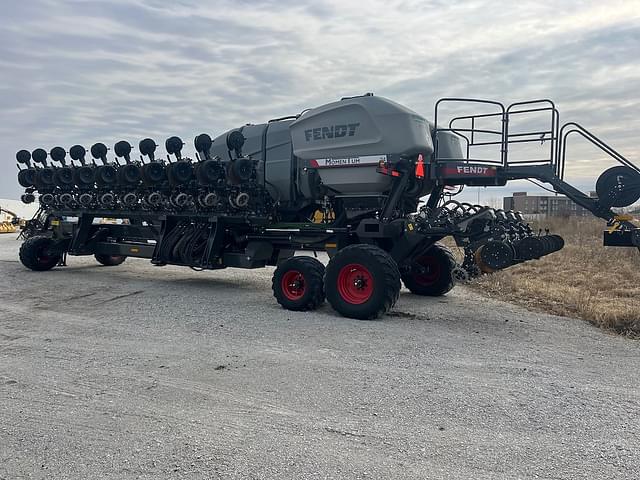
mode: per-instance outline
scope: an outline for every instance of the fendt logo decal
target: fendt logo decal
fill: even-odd
[[[467,174],[484,175],[488,173],[489,167],[475,166],[457,166],[456,169],[458,174]]]
[[[497,172],[496,168],[478,165],[465,165],[445,166],[441,167],[440,174],[446,177],[463,177],[467,176],[474,177],[491,177],[496,176]]]
[[[305,130],[305,137],[307,142],[312,141],[345,137],[349,136],[350,137],[354,136],[358,127],[359,127],[360,123],[352,123],[348,124],[334,125],[309,129]]]

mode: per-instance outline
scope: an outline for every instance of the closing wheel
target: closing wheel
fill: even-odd
[[[59,263],[63,254],[55,249],[54,241],[51,238],[42,236],[34,236],[26,240],[21,246],[19,252],[19,257],[22,264],[29,269],[36,271],[46,271],[51,269]]]
[[[288,310],[301,311],[314,310],[324,302],[325,297],[323,280],[325,269],[324,265],[315,258],[304,256],[288,258],[276,268],[272,280],[272,287],[274,296],[280,305]]]
[[[395,262],[388,253],[376,246],[364,244],[357,244],[346,247],[338,252],[330,261],[327,267],[325,277],[325,289],[328,301],[337,312],[347,317],[359,319],[376,319],[391,309],[399,297],[400,287],[400,274]]]
[[[402,280],[405,286],[414,294],[426,296],[440,296],[445,294],[451,290],[454,286],[454,274],[457,264],[453,255],[450,249],[440,244],[434,244],[431,248],[421,255],[411,260],[411,269],[402,275]]]
[[[121,264],[125,261],[127,257],[123,255],[113,255],[99,254],[95,254],[95,259],[101,264],[105,266],[116,266]]]
[[[455,282],[458,283],[462,283],[467,282],[470,280],[471,276],[469,272],[465,269],[460,266],[456,266],[453,270],[452,272],[452,276]]]

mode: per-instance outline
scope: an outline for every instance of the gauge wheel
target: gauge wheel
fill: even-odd
[[[287,259],[276,268],[272,280],[272,286],[273,294],[279,304],[287,310],[300,311],[316,310],[325,300],[324,284],[323,279],[325,271],[324,265],[315,258],[306,256],[299,256]]]

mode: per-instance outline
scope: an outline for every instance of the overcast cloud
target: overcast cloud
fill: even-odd
[[[189,140],[202,131],[214,135],[232,127],[294,113],[345,96],[371,91],[396,100],[432,119],[435,99],[445,96],[487,97],[507,102],[541,97],[555,99],[564,119],[582,122],[630,159],[640,162],[640,1],[632,1],[443,1],[280,1],[113,0],[105,1],[5,0],[0,25],[0,147],[4,157],[0,179],[0,197],[16,197],[21,193],[15,180],[15,150],[103,141],[109,145],[122,138],[134,144],[147,135],[159,141],[173,134]],[[568,173],[585,185],[603,169],[596,151],[576,145],[577,160]]]

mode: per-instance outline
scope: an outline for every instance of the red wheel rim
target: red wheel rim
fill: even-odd
[[[303,274],[296,270],[288,270],[283,276],[281,280],[281,289],[284,295],[288,300],[295,301],[300,300],[304,295],[306,288]]]
[[[439,278],[441,274],[441,265],[433,256],[424,256],[416,259],[414,262],[424,269],[422,272],[417,272],[413,274],[415,282],[423,286],[429,286],[435,283]]]
[[[337,282],[338,292],[345,301],[351,304],[362,304],[369,300],[373,293],[374,287],[374,282],[373,277],[367,268],[360,264],[353,263],[345,266],[341,269],[338,275]]]

